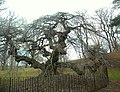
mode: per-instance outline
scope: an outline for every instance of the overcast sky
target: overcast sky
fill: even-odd
[[[15,12],[16,12],[17,15],[24,17],[28,20],[29,20],[29,21],[40,17],[41,16],[49,14],[52,14],[58,12],[72,12],[84,10],[88,10],[89,13],[94,11],[95,10],[103,7],[107,7],[111,4],[113,0],[6,0],[7,2],[7,6],[8,4],[9,9]]]

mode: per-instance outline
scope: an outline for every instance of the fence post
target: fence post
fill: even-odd
[[[9,92],[11,92],[11,77],[8,79],[10,79],[9,90]]]
[[[2,87],[2,78],[0,78],[0,91]]]
[[[94,85],[93,89],[94,87],[93,92],[95,92],[96,88],[96,81],[95,76],[95,72],[93,72],[93,87]]]
[[[0,77],[0,91],[1,89],[1,88],[2,84],[1,86],[2,79]]]
[[[40,92],[39,87],[39,77],[37,77],[37,92]]]
[[[68,81],[67,79],[68,83],[68,92],[72,91],[71,90],[71,86],[70,83],[71,85],[70,78],[72,77],[67,76]],[[70,76],[71,76],[71,75],[70,74]]]

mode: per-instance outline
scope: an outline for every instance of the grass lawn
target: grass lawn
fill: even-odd
[[[7,78],[12,77],[33,77],[39,75],[41,71],[39,69],[29,68],[18,68],[20,69],[11,70],[13,71],[8,70],[0,71],[0,77],[4,78],[5,77],[9,77]]]
[[[110,80],[120,81],[120,69],[109,68],[108,71],[108,75]]]

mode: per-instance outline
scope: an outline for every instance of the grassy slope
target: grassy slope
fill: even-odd
[[[110,68],[108,71],[109,79],[111,80],[120,81],[120,70],[118,69]]]
[[[110,79],[109,85],[105,88],[102,89],[96,92],[120,92],[120,51],[116,52],[114,52],[106,54],[109,55],[107,57],[109,62],[108,62],[110,66],[108,69],[109,81]]]

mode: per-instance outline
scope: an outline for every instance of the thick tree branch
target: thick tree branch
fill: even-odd
[[[42,71],[45,70],[45,65],[40,63],[34,59],[30,58],[26,56],[21,56],[17,55],[16,54],[15,59],[17,62],[24,61],[28,63],[29,65],[30,63],[32,67],[41,69]]]

